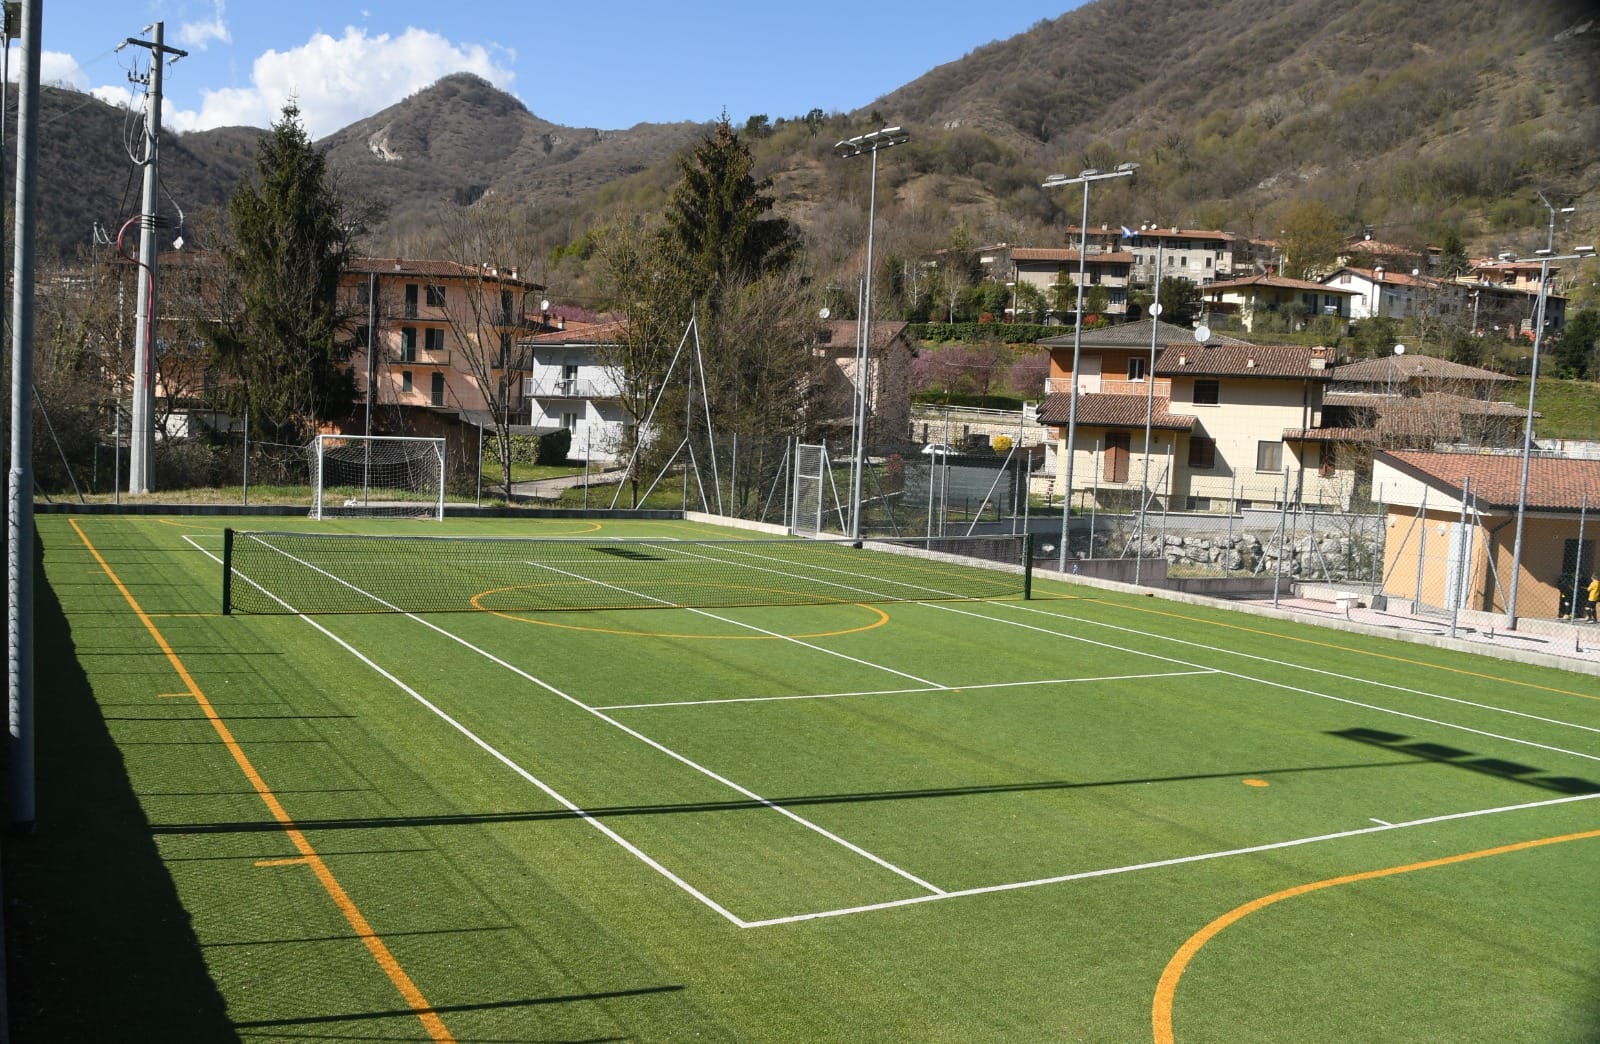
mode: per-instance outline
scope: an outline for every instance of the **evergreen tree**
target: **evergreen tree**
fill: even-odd
[[[770,179],[755,179],[753,156],[724,116],[709,135],[679,161],[680,178],[667,207],[665,236],[678,255],[693,299],[714,298],[723,286],[757,280],[765,274],[787,268],[798,258],[800,240],[796,228],[786,219],[767,216],[774,206]]]
[[[1464,245],[1458,233],[1452,229],[1446,233],[1441,248],[1439,263],[1439,276],[1448,279],[1465,274],[1471,267]]]
[[[349,251],[341,201],[330,180],[323,154],[314,148],[291,101],[258,147],[256,178],[241,185],[228,204],[232,243],[227,260],[240,298],[239,325],[221,328],[213,338],[221,363],[237,382],[227,393],[230,410],[248,414],[257,425],[286,440],[305,441],[322,420],[347,412],[354,398],[353,379],[340,366],[348,352],[335,342],[338,328],[337,285]]]

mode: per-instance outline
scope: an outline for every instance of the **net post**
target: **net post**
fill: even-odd
[[[1023,560],[1023,600],[1030,600],[1033,574],[1033,549],[1034,535],[1031,531],[1023,534],[1022,548]]]
[[[225,527],[223,532],[222,581],[222,615],[231,615],[231,589],[232,559],[234,539],[234,532],[232,528]]]

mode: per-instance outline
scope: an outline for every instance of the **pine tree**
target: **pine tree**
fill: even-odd
[[[689,155],[679,158],[680,178],[667,207],[665,235],[679,257],[694,298],[715,297],[724,286],[758,280],[763,275],[789,267],[798,257],[800,241],[795,227],[785,219],[767,216],[774,206],[770,179],[755,179],[753,156],[724,116],[707,138],[703,139]]]
[[[229,216],[233,242],[227,258],[241,299],[239,324],[220,330],[214,340],[223,365],[238,381],[229,391],[230,406],[284,439],[303,441],[313,434],[318,421],[347,412],[354,398],[353,380],[340,366],[346,353],[338,346],[337,285],[349,251],[342,201],[334,190],[322,153],[314,148],[291,101],[258,147],[255,182],[246,181],[229,201]]]

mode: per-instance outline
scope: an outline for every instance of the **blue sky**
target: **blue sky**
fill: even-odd
[[[129,74],[148,70],[148,49],[116,46],[161,20],[167,45],[189,53],[164,71],[164,125],[179,131],[229,125],[267,126],[293,95],[314,138],[331,133],[457,71],[474,72],[517,97],[537,116],[567,126],[622,129],[639,122],[712,121],[725,110],[737,125],[754,113],[789,118],[809,110],[851,111],[993,40],[1008,38],[1079,5],[1084,0],[1018,0],[996,7],[937,0],[885,4],[817,0],[801,5],[682,0],[678,3],[596,2],[557,5],[323,0],[45,0],[43,7],[41,79],[121,102],[129,93]],[[13,47],[9,69],[15,79],[20,57]]]

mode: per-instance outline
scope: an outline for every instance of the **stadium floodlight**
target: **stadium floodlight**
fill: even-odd
[[[1508,630],[1516,628],[1526,509],[1532,449],[1535,402],[1541,348],[1546,320],[1546,304],[1552,262],[1573,261],[1595,255],[1594,245],[1584,245],[1565,255],[1556,255],[1548,248],[1535,251],[1541,270],[1538,290],[1527,408],[1525,421],[1510,580],[1504,624]]]
[[[838,142],[834,148],[840,158],[853,158],[867,153],[872,156],[866,262],[862,312],[858,328],[855,383],[854,437],[851,494],[850,537],[860,540],[862,479],[865,468],[866,422],[870,386],[869,375],[873,264],[873,238],[878,160],[879,151],[909,141],[911,135],[902,126],[885,128]]]
[[[1069,532],[1076,433],[1078,386],[1083,318],[1087,239],[1087,221],[1089,186],[1094,181],[1134,176],[1140,167],[1140,163],[1130,161],[1117,164],[1113,170],[1086,169],[1075,177],[1058,174],[1048,176],[1041,186],[1047,190],[1079,184],[1083,186],[1082,209],[1079,240],[1079,263],[1072,366],[1069,391],[1068,429],[1065,448],[1062,533],[1059,545],[1059,570],[1065,574],[1069,543]]]

